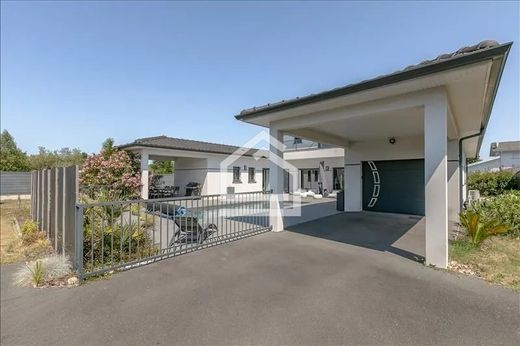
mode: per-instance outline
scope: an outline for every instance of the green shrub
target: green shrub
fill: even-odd
[[[43,282],[44,280],[44,273],[45,273],[43,265],[41,260],[37,260],[35,263],[34,267],[32,268],[28,266],[29,269],[32,275],[31,276],[33,282],[36,287],[40,286]]]
[[[469,209],[479,214],[482,219],[487,221],[494,220],[509,226],[510,230],[510,234],[516,237],[520,237],[520,191],[513,190],[495,197],[490,197],[473,203]]]
[[[45,234],[38,229],[38,224],[32,220],[28,220],[23,223],[21,230],[22,234],[22,242],[26,245],[34,243],[45,238]]]
[[[513,173],[509,171],[500,171],[498,172],[475,172],[469,175],[467,184],[469,190],[479,190],[482,197],[483,196],[496,196],[501,194],[505,192],[516,188],[516,180]]]
[[[29,287],[31,286],[38,287],[47,282],[65,277],[71,273],[71,267],[70,263],[66,257],[55,255],[50,256],[27,263],[16,272],[15,271],[14,280],[16,285],[23,287]]]
[[[38,227],[37,223],[31,220],[28,220],[24,222],[21,229],[22,235],[30,235],[38,231]]]
[[[138,218],[132,216],[137,208],[128,205],[123,208],[92,207],[85,209],[84,228],[84,240],[83,244],[84,264],[86,270],[92,270],[109,265],[113,265],[127,262],[158,254],[158,250],[151,240],[149,228],[153,226],[153,220],[145,220],[142,215]]]
[[[460,213],[460,222],[466,231],[469,238],[470,243],[476,246],[480,245],[484,240],[493,235],[501,234],[505,233],[509,230],[509,226],[500,223],[499,220],[495,219],[486,220],[480,216],[477,212],[470,210]]]

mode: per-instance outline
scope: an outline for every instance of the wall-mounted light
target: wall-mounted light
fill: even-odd
[[[396,143],[396,139],[394,137],[390,137],[392,138],[389,138],[389,143],[391,144],[395,144]]]

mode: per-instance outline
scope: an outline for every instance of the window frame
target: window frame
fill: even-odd
[[[256,183],[256,171],[255,167],[248,167],[248,183]]]
[[[242,183],[241,178],[241,167],[239,166],[233,166],[233,183],[235,184]],[[237,177],[236,175],[237,173]]]

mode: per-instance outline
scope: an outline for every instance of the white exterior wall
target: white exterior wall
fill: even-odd
[[[320,162],[324,160],[324,166],[329,167],[329,171],[325,171],[325,178],[324,186],[329,186],[329,192],[333,191],[333,168],[344,168],[344,148],[326,148],[324,149],[302,150],[284,152],[284,159],[299,170],[302,169],[319,169]],[[290,187],[290,192],[293,192],[297,189],[301,189],[301,173],[298,171],[296,184],[292,183]]]
[[[468,173],[478,172],[485,172],[489,171],[491,172],[495,171],[499,171],[500,169],[501,162],[500,157],[495,157],[497,158],[492,158],[488,160],[478,162],[468,165]]]
[[[397,138],[395,144],[390,144],[388,140],[384,140],[361,142],[355,142],[350,145],[347,154],[347,160],[344,164],[355,164],[362,161],[391,160],[416,159],[424,159],[424,141],[422,137],[410,137],[408,138]]]
[[[175,184],[175,174],[173,173],[169,174],[160,174],[161,177],[159,181],[158,182],[158,186],[174,186]]]
[[[300,170],[301,169],[319,169],[320,161],[324,161],[324,166],[329,167],[329,171],[325,171],[325,180],[324,185],[330,187],[328,192],[331,192],[333,185],[333,168],[344,168],[344,158],[342,155],[341,157],[325,158],[297,159],[299,160],[286,160],[291,164]],[[295,187],[297,189],[301,188],[301,175],[299,170],[298,175],[298,180],[289,192],[294,192]]]
[[[489,159],[482,161],[474,163],[468,166],[468,172],[470,173],[479,171],[480,172],[493,172],[503,170],[511,170],[514,172],[520,171],[520,152],[503,152],[497,157],[493,157]]]
[[[228,187],[233,187],[236,193],[260,191],[262,190],[262,168],[269,168],[269,160],[264,158],[256,160],[256,158],[248,156],[242,156],[232,163],[225,171],[221,169],[220,165],[223,159],[215,158],[208,160],[209,162],[208,185],[210,190],[210,194],[226,194]],[[240,175],[241,179],[241,183],[233,183],[233,167],[237,166],[241,168]],[[249,183],[249,177],[248,173],[249,167],[255,167],[255,183]]]
[[[388,140],[352,143],[346,152],[345,167],[346,176],[345,179],[346,190],[350,189],[354,194],[345,193],[345,205],[346,211],[358,211],[362,210],[362,194],[361,161],[395,160],[416,159],[424,159],[424,141],[423,137],[411,137],[409,138],[397,138],[395,144],[390,144]],[[448,195],[449,221],[458,222],[459,204],[459,187],[458,146],[458,140],[448,141]]]
[[[257,160],[253,157],[247,156],[240,157],[229,166],[227,170],[221,170],[221,162],[228,156],[222,155],[214,155],[206,159],[184,158],[178,158],[175,162],[175,185],[179,186],[181,195],[185,195],[185,185],[191,182],[199,182],[202,186],[201,194],[205,195],[220,194],[227,194],[227,187],[234,187],[236,193],[245,192],[262,191],[262,168],[269,168],[269,162],[266,158]],[[241,169],[241,183],[233,183],[233,166],[239,166]],[[248,178],[248,167],[255,167],[255,183],[249,183]],[[243,166],[248,166],[245,170]]]
[[[512,151],[510,152],[502,152],[500,156],[500,168],[503,169],[510,169],[516,172],[520,170],[520,151]]]
[[[458,140],[452,140],[447,142],[447,166],[448,188],[448,219],[450,223],[454,223],[459,221],[458,215],[460,211],[459,186],[459,173],[458,144]]]
[[[202,186],[201,194],[207,194],[208,187],[206,183],[207,174],[208,170],[208,159],[192,158],[177,158],[175,161],[175,178],[174,178],[176,186],[179,186],[180,190],[180,195],[184,196],[186,192],[185,186],[191,182],[199,182]]]
[[[390,160],[418,159],[424,159],[424,141],[423,137],[410,137],[408,138],[397,138],[395,144],[390,144],[388,140],[384,140],[364,141],[351,143],[350,147],[346,150],[345,161],[345,211],[362,211],[362,172],[361,161],[367,161]]]

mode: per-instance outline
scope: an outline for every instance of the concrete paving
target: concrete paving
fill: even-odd
[[[322,345],[329,344],[440,345],[513,345],[519,342],[518,328],[520,321],[519,294],[481,281],[425,267],[409,258],[409,254],[420,256],[420,220],[406,217],[365,213],[355,215],[344,213],[290,227],[290,231],[267,233],[138,268],[71,289],[22,289],[12,287],[9,282],[13,266],[2,267],[1,290],[1,345],[49,344],[157,344],[210,345],[249,344]]]

